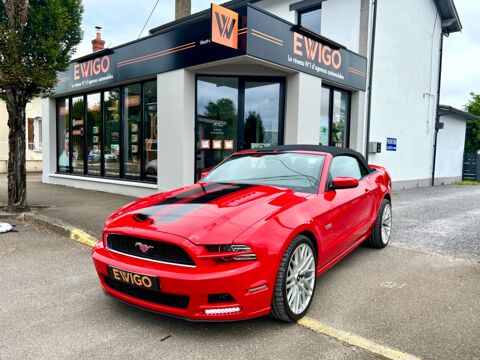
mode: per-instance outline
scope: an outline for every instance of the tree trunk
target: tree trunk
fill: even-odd
[[[16,212],[26,210],[26,154],[25,131],[25,108],[27,102],[22,95],[13,90],[7,90],[7,99],[6,104],[9,117],[8,121],[9,133],[8,181],[8,203],[7,210],[11,212]]]
[[[190,15],[191,13],[191,0],[176,0],[175,3],[175,20],[177,20]]]

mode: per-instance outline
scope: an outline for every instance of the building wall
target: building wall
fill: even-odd
[[[466,119],[453,115],[445,115],[440,118],[444,125],[444,129],[439,130],[438,134],[435,176],[435,184],[437,185],[453,183],[462,179],[462,167],[463,161],[466,126]]]
[[[372,107],[370,140],[382,142],[382,152],[378,154],[371,154],[368,162],[384,166],[390,171],[396,188],[423,186],[428,186],[431,178],[433,151],[433,143],[439,58],[439,48],[441,32],[441,20],[437,15],[437,10],[432,0],[406,0],[401,2],[395,1],[377,1],[378,7],[372,95]],[[386,137],[397,138],[397,151],[386,151]]]
[[[359,52],[359,44],[360,38],[359,34],[360,28],[360,22],[361,0],[330,0],[322,3],[321,28],[321,34],[345,46],[349,49],[355,52]],[[264,0],[254,4],[257,6],[286,20],[293,23],[297,23],[296,11],[289,11],[289,5],[298,2],[298,0]]]
[[[42,171],[42,155],[41,148],[42,144],[41,137],[41,125],[34,123],[34,131],[35,143],[30,145],[33,149],[28,148],[28,118],[32,119],[42,117],[41,100],[40,98],[35,98],[26,105],[26,140],[27,144],[26,161],[27,171]],[[9,131],[8,124],[8,114],[5,102],[0,101],[0,173],[5,173],[7,169],[8,151],[8,135]]]
[[[284,140],[285,144],[313,144],[318,145],[320,138],[320,119],[321,109],[319,100],[322,89],[322,79],[308,74],[300,73],[287,76],[286,89],[285,129],[285,136]]]
[[[296,23],[296,15],[295,11],[289,11],[289,5],[298,1],[286,0],[264,0],[259,2],[254,4],[254,5],[263,9],[271,13],[292,23]]]
[[[332,1],[325,1],[322,5],[321,34],[345,46],[349,49],[355,52],[359,52],[361,8],[361,0],[336,0]]]
[[[166,190],[186,185],[192,184],[194,179],[195,141],[194,131],[195,127],[195,76],[193,72],[182,69],[161,74],[157,76],[158,116],[158,185],[160,190]]]

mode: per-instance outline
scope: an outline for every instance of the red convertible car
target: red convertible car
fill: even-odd
[[[327,270],[362,243],[377,248],[384,248],[389,242],[392,223],[390,176],[385,169],[367,164],[362,155],[349,149],[304,145],[288,145],[238,152],[227,158],[195,184],[134,201],[115,212],[106,221],[102,239],[93,249],[93,260],[102,286],[106,293],[127,303],[153,311],[187,319],[220,321],[245,319],[269,314],[280,320],[296,321],[307,312],[314,296],[316,278]]]

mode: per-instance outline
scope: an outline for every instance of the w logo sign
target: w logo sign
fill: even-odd
[[[236,22],[236,20],[232,20],[231,18],[217,12],[215,14],[218,28],[220,29],[220,35],[229,39],[231,38],[232,32]]]
[[[212,42],[218,43],[232,48],[237,49],[238,47],[238,13],[235,12],[218,5],[212,4],[211,16],[212,36]]]

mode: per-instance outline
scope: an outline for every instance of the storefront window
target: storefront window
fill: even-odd
[[[238,79],[231,77],[199,77],[197,83],[197,90],[196,145],[196,160],[197,178],[199,177],[202,170],[215,166],[227,156],[235,152],[237,148],[238,86]]]
[[[333,95],[333,103],[332,126],[332,145],[339,147],[347,147],[347,130],[349,106],[349,93],[342,91],[334,90]]]
[[[72,98],[72,142],[73,146],[72,161],[73,171],[74,173],[83,174],[84,172],[84,154],[85,150],[84,139],[85,128],[84,117],[84,97],[82,96]]]
[[[320,140],[318,144],[328,146],[329,144],[330,119],[331,118],[330,109],[330,88],[323,88],[321,95],[321,107],[320,130]]]
[[[157,81],[152,81],[125,86],[99,92],[65,98],[57,100],[57,152],[58,156],[57,171],[63,173],[71,173],[80,175],[101,176],[115,178],[156,182],[157,174]]]
[[[69,113],[69,98],[65,99],[62,99],[57,102],[57,143],[58,165],[58,171],[64,173],[70,171],[70,167],[69,130],[69,124],[70,120]]]
[[[101,108],[100,93],[95,93],[87,95],[87,114],[86,118],[87,126],[87,131],[86,135],[87,139],[87,173],[90,175],[95,175],[97,176],[101,174],[101,146],[100,148],[101,140]]]
[[[319,143],[322,145],[327,145],[339,147],[348,147],[348,131],[350,116],[351,97],[350,92],[325,86],[322,88],[321,101],[320,137]]]
[[[278,145],[282,143],[283,135],[283,80],[278,78],[218,76],[199,76],[197,80],[197,97],[196,136],[196,178],[198,179],[203,170],[216,166],[228,156],[237,151],[254,148],[259,148]]]
[[[105,176],[110,177],[120,177],[120,94],[118,89],[112,90],[104,93],[104,108],[105,130],[104,159]]]
[[[124,88],[123,98],[124,106],[123,133],[123,144],[124,174],[126,178],[135,179],[140,179],[141,171],[141,152],[139,139],[141,138],[141,119],[142,109],[141,88],[141,84],[135,84]]]
[[[144,84],[144,160],[144,168],[145,180],[155,182],[157,181],[157,81],[152,81]]]
[[[276,82],[267,82],[245,81],[245,115],[243,129],[243,149],[252,149],[278,145],[279,135],[280,89],[280,83]]]

